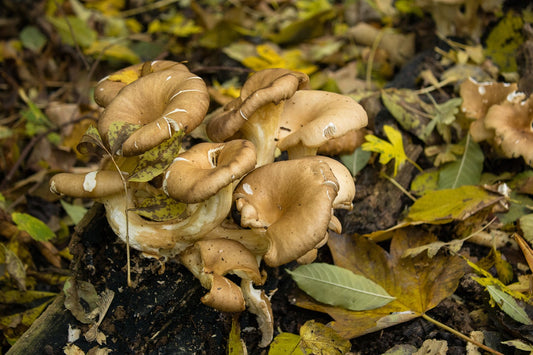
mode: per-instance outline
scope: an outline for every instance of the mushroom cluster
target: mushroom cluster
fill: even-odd
[[[475,142],[487,141],[506,157],[511,158],[522,157],[529,166],[533,166],[533,96],[527,98],[525,94],[517,90],[517,84],[490,82],[477,82],[470,78],[462,83],[460,89],[460,94],[463,100],[461,108],[466,117],[474,120],[470,126],[470,134]]]
[[[197,144],[185,149],[179,146],[183,137],[203,122],[208,109],[209,97],[204,81],[181,64],[169,61],[154,61],[128,67],[101,80],[95,88],[95,100],[103,109],[96,128],[110,156],[97,171],[81,174],[65,172],[55,175],[50,182],[51,191],[61,195],[93,199],[104,204],[109,224],[118,237],[147,256],[177,259],[192,272],[209,291],[201,300],[205,304],[225,312],[240,312],[247,308],[256,315],[262,335],[261,347],[268,345],[273,338],[273,317],[269,299],[263,290],[253,288],[264,283],[266,277],[260,272],[261,262],[274,267],[296,260],[301,263],[313,262],[319,248],[326,243],[329,229],[341,233],[341,224],[334,214],[334,208],[351,209],[355,191],[354,181],[348,170],[335,159],[316,155],[318,149],[333,139],[350,139],[368,124],[366,113],[357,102],[343,95],[307,89],[308,77],[302,73],[281,69],[269,69],[252,74],[242,87],[241,95],[205,124],[210,141]],[[140,180],[136,171],[149,163],[157,165],[157,174]],[[276,161],[276,151],[288,151],[289,160]],[[174,154],[166,159],[153,159],[153,154]],[[241,280],[239,285],[227,277],[227,273],[235,275]]]

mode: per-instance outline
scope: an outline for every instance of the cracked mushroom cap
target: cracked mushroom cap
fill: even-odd
[[[518,100],[523,96],[517,95],[513,98],[510,94],[507,100],[500,104],[492,106],[487,113],[485,120],[486,128],[494,130],[494,143],[499,146],[504,154],[508,157],[513,158],[521,156],[529,166],[533,166],[533,95],[526,100]]]
[[[309,79],[306,74],[279,68],[261,70],[251,75],[242,87],[240,97],[229,103],[225,108],[225,112],[213,118],[207,125],[207,133],[210,139],[220,142],[227,140],[236,134],[244,123],[260,108],[270,103],[277,104],[289,98],[298,90],[307,87]]]
[[[263,233],[270,243],[270,247],[264,256],[265,262],[270,266],[278,266],[299,258],[317,246],[325,237],[332,215],[332,206],[339,190],[339,184],[329,165],[323,161],[307,159],[281,161],[265,165],[256,169],[243,178],[233,193],[236,206],[241,215],[240,226],[253,228],[258,233]]]
[[[98,82],[94,90],[94,99],[97,104],[102,107],[106,107],[122,88],[143,76],[145,76],[151,73],[172,68],[181,70],[188,71],[187,67],[183,64],[172,61],[162,60],[158,61],[156,60],[137,64],[124,68],[112,74],[105,77]]]
[[[290,159],[310,155],[315,155],[318,148],[332,138],[338,138],[347,134],[351,131],[359,130],[366,126],[368,122],[366,111],[353,99],[344,95],[318,90],[302,90],[295,93],[285,104],[280,124],[278,148],[283,151],[288,150]]]
[[[493,136],[493,132],[485,127],[484,123],[484,119],[490,107],[506,100],[507,96],[517,89],[517,84],[513,84],[493,82],[477,82],[472,77],[462,83],[460,87],[460,95],[463,100],[461,106],[461,110],[467,118],[476,120],[470,125],[470,133],[475,142],[491,139]]]
[[[53,176],[50,181],[50,190],[54,193],[73,197],[97,199],[116,194],[124,191],[124,187],[122,179],[120,175],[117,171],[107,170],[100,170],[82,174],[70,173],[60,173]]]
[[[158,145],[172,136],[174,132],[180,131],[186,134],[190,132],[202,122],[208,109],[209,98],[206,86],[203,80],[194,74],[180,67],[153,72],[143,76],[122,88],[106,107],[98,121],[98,129],[105,142],[109,142],[109,134],[112,124],[120,122],[141,126],[134,132],[122,143],[122,155],[127,156],[138,155]]]
[[[262,280],[256,257],[242,245],[236,241],[223,239],[218,239],[214,240],[207,240],[197,241],[194,245],[183,252],[180,256],[180,260],[200,281],[203,287],[210,290],[201,300],[205,304],[219,310],[227,312],[239,312],[245,310],[245,301],[242,291],[239,286],[225,277],[226,274],[234,274],[238,276],[243,280],[251,281],[255,284],[261,284]]]
[[[206,200],[224,187],[239,179],[254,168],[256,163],[255,146],[247,140],[234,140],[226,143],[201,143],[194,146],[189,150],[179,155],[166,171],[163,182],[163,190],[171,197],[179,201],[190,203],[195,203]]]

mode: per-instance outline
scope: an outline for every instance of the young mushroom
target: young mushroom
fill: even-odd
[[[223,112],[211,119],[206,128],[208,136],[214,141],[220,142],[236,137],[240,137],[249,140],[257,147],[257,167],[274,161],[279,125],[279,118],[283,109],[285,100],[293,96],[296,91],[306,87],[308,83],[308,76],[302,73],[278,68],[262,70],[252,75],[245,83],[242,88],[240,97],[226,105]]]
[[[288,151],[289,159],[293,159],[305,156],[316,155],[317,149],[331,139],[342,137],[350,132],[359,130],[366,126],[368,122],[367,114],[363,107],[350,97],[330,92],[314,90],[302,90],[295,93],[285,104],[280,124],[278,148],[283,151]]]
[[[98,129],[105,143],[109,143],[112,125],[118,123],[124,123],[140,127],[128,136],[122,143],[121,147],[111,147],[112,153],[116,153],[115,148],[125,156],[131,156],[138,155],[160,144],[171,137],[177,132],[189,133],[202,122],[207,111],[209,103],[209,97],[205,83],[201,78],[179,66],[173,66],[168,69],[154,72],[141,77],[121,89],[105,108],[98,122]]]

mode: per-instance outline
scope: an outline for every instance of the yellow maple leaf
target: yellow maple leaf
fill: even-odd
[[[385,133],[390,142],[379,138],[373,135],[365,135],[366,142],[362,144],[362,149],[368,151],[375,152],[380,154],[379,161],[382,164],[386,164],[393,159],[395,159],[394,172],[393,176],[396,176],[398,169],[408,158],[404,150],[402,136],[398,130],[391,126],[385,125],[384,128]]]
[[[316,71],[317,67],[314,65],[307,63],[302,56],[302,52],[298,49],[294,49],[285,51],[281,51],[281,55],[272,45],[266,44],[262,44],[255,47],[257,56],[250,56],[243,59],[242,64],[255,71],[271,68],[285,68],[291,70],[299,71],[309,75]]]

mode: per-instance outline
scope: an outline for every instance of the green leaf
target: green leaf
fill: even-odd
[[[24,47],[36,52],[40,52],[42,48],[43,48],[47,41],[46,37],[37,27],[33,26],[27,26],[22,29],[19,35],[21,42]]]
[[[55,27],[61,38],[64,43],[71,46],[77,44],[84,48],[89,47],[97,38],[97,33],[89,27],[88,23],[81,19],[75,16],[68,16],[60,18],[51,16],[47,16],[47,20]]]
[[[132,174],[128,180],[135,182],[146,182],[151,180],[165,171],[170,165],[179,152],[181,145],[181,140],[184,134],[180,131],[176,131],[173,136],[162,143],[141,155],[138,164],[132,173]]]
[[[467,135],[465,146],[464,153],[461,159],[445,165],[441,167],[439,174],[439,180],[438,184],[440,189],[456,188],[465,185],[475,185],[479,183],[483,167],[484,156],[479,144],[478,144],[472,140],[470,135]]]
[[[533,321],[528,317],[524,309],[518,305],[517,301],[511,296],[500,289],[495,285],[487,285],[486,288],[489,293],[491,297],[505,313],[515,320],[523,324],[532,325]]]
[[[463,220],[476,213],[482,209],[500,201],[505,197],[493,194],[480,187],[476,186],[463,186],[455,189],[448,189],[432,191],[428,192],[417,200],[410,208],[409,212],[405,220],[407,222],[438,223],[448,223],[454,220]]]
[[[107,151],[107,149],[104,144],[99,132],[95,126],[91,124],[88,128],[82,137],[76,148],[81,154],[87,154],[95,152],[98,148]]]
[[[349,154],[341,155],[340,158],[341,162],[348,168],[352,175],[352,176],[356,176],[358,172],[360,172],[367,164],[371,156],[371,153],[362,149],[361,147],[358,147],[353,153]]]
[[[19,229],[28,233],[34,240],[41,241],[46,241],[51,239],[55,237],[55,233],[42,221],[26,213],[13,212],[11,216],[13,220]]]
[[[379,162],[382,164],[386,164],[393,159],[395,160],[393,177],[397,175],[398,168],[408,159],[404,150],[401,132],[391,126],[385,125],[384,130],[386,135],[389,139],[390,143],[373,135],[365,135],[366,142],[362,144],[361,149],[368,151],[376,152],[380,154]]]
[[[416,176],[412,181],[410,189],[412,193],[420,196],[430,191],[436,190],[438,186],[438,180],[439,172],[436,170],[431,170],[429,171],[424,171]]]
[[[357,275],[350,271],[341,267],[324,263],[315,263],[307,265],[303,265],[292,271],[287,270],[300,288],[318,301],[327,304],[342,307],[353,311],[366,310],[378,308],[383,306],[395,299],[386,292],[381,286],[361,275]]]
[[[67,214],[72,220],[74,224],[78,224],[84,216],[86,214],[87,210],[85,207],[71,204],[63,200],[60,200],[60,202]]]

